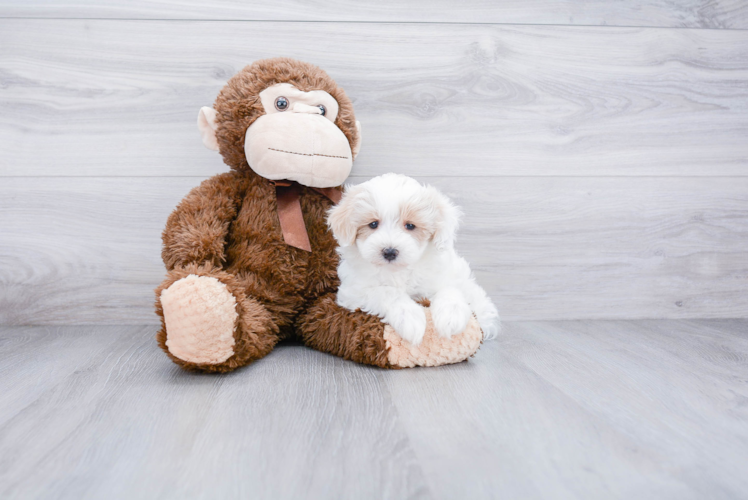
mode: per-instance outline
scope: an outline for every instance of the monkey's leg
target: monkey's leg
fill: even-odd
[[[416,347],[400,337],[391,326],[382,323],[380,319],[360,311],[352,312],[337,305],[335,301],[335,294],[331,293],[320,297],[297,319],[296,330],[306,344],[315,349],[361,363],[387,368],[401,368],[419,366],[435,366],[460,362],[466,360],[476,352],[480,346],[483,335],[476,320],[472,318],[463,332],[448,339],[439,337],[433,326],[430,310],[426,308],[427,328],[423,341]]]
[[[164,282],[156,289],[156,311],[162,319],[162,327],[157,336],[158,343],[174,362],[187,369],[211,372],[227,372],[250,363],[268,354],[279,340],[278,329],[269,312],[255,299],[247,297],[232,275],[210,264],[189,264],[170,270]]]

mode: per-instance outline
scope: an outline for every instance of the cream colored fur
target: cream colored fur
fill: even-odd
[[[207,107],[202,107],[198,114],[198,128],[200,132],[203,143],[207,148],[216,151],[220,149],[217,141],[216,132],[217,125],[216,122],[216,112],[213,108]]]
[[[195,275],[190,275],[177,281],[161,293],[161,299],[167,331],[166,345],[171,353],[178,358],[192,363],[209,364],[221,363],[233,355],[235,342],[233,334],[238,316],[235,297],[229,292],[225,284],[212,277],[199,277]]]
[[[352,151],[349,141],[335,123],[339,110],[339,104],[329,93],[319,90],[304,92],[285,82],[268,87],[259,94],[265,113],[254,121],[246,131],[245,142],[245,152],[250,168],[262,177],[272,180],[288,180],[298,182],[302,185],[319,188],[340,186],[350,174],[353,160],[361,147],[361,125],[357,121],[358,139]],[[198,126],[204,145],[210,149],[219,150],[216,135],[216,112],[212,108],[202,107],[198,115]],[[276,109],[275,102],[278,97],[284,97],[288,104],[285,110]],[[326,110],[323,116],[320,106]]]
[[[388,349],[388,362],[394,365],[405,368],[417,366],[436,366],[461,362],[467,359],[477,351],[483,338],[483,334],[476,319],[472,316],[466,328],[460,334],[447,338],[440,336],[433,327],[430,308],[425,308],[428,325],[423,339],[419,345],[414,345],[400,337],[390,324],[385,327],[384,336]]]
[[[320,110],[315,106],[322,105],[326,108],[325,119],[334,123],[339,110],[339,106],[336,100],[328,93],[321,90],[317,90],[306,92],[300,90],[288,83],[281,83],[269,87],[258,94],[266,114],[270,114],[280,112],[275,107],[275,99],[281,96],[285,97],[289,102],[291,108],[299,108],[293,111],[300,112],[308,112],[319,114]],[[301,109],[305,106],[316,108],[313,110],[308,110]]]

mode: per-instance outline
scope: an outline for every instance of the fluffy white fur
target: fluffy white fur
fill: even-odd
[[[415,345],[420,344],[426,329],[425,309],[415,301],[425,297],[430,300],[434,327],[441,337],[450,337],[464,330],[474,312],[486,339],[495,337],[500,328],[498,311],[483,289],[476,282],[467,262],[455,252],[454,242],[461,212],[442,193],[430,186],[423,186],[411,178],[391,172],[355,186],[347,186],[341,202],[330,210],[328,222],[338,243],[341,260],[338,270],[341,283],[337,296],[337,304],[350,310],[359,309],[378,316],[388,323],[406,340]],[[398,255],[391,261],[386,258],[387,249],[391,259],[394,250]]]

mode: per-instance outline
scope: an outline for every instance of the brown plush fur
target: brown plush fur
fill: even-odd
[[[230,79],[216,100],[217,134],[220,152],[233,171],[208,179],[188,194],[168,219],[163,235],[163,259],[168,271],[167,278],[156,291],[156,310],[162,319],[162,328],[157,337],[159,344],[175,362],[188,369],[216,372],[226,372],[247,364],[268,354],[279,340],[296,335],[313,348],[359,362],[388,368],[387,350],[383,336],[384,326],[379,319],[360,312],[353,313],[337,306],[333,297],[338,285],[336,244],[324,221],[331,201],[312,189],[301,186],[301,206],[312,249],[311,253],[289,246],[284,242],[278,219],[274,186],[249,168],[244,151],[244,138],[248,126],[263,113],[258,94],[270,85],[287,82],[304,91],[322,89],[338,100],[340,108],[336,123],[347,137],[352,148],[360,139],[356,130],[352,104],[345,94],[325,72],[313,65],[283,58],[255,62]],[[176,281],[191,274],[213,277],[224,283],[237,300],[238,323],[235,333],[235,354],[219,365],[203,365],[185,362],[168,353],[160,293]]]
[[[297,323],[297,331],[306,344],[318,350],[329,353],[361,363],[374,365],[386,368],[398,368],[389,364],[387,358],[387,348],[383,333],[382,325],[379,319],[361,311],[351,312],[338,306],[335,302],[335,294],[328,294],[319,300],[302,315]]]

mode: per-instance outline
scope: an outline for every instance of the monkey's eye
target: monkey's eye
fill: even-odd
[[[406,223],[405,226],[406,229],[410,231],[414,230],[417,227],[413,224],[411,223]]]
[[[368,226],[372,229],[376,229],[378,226],[379,222],[378,221],[374,221],[368,224]]]
[[[321,110],[321,115],[324,116],[325,116],[326,112],[326,109],[324,105],[320,105],[316,106]]]
[[[277,97],[275,101],[275,105],[276,109],[280,111],[284,111],[288,109],[289,105],[288,101],[285,97],[281,96]]]

